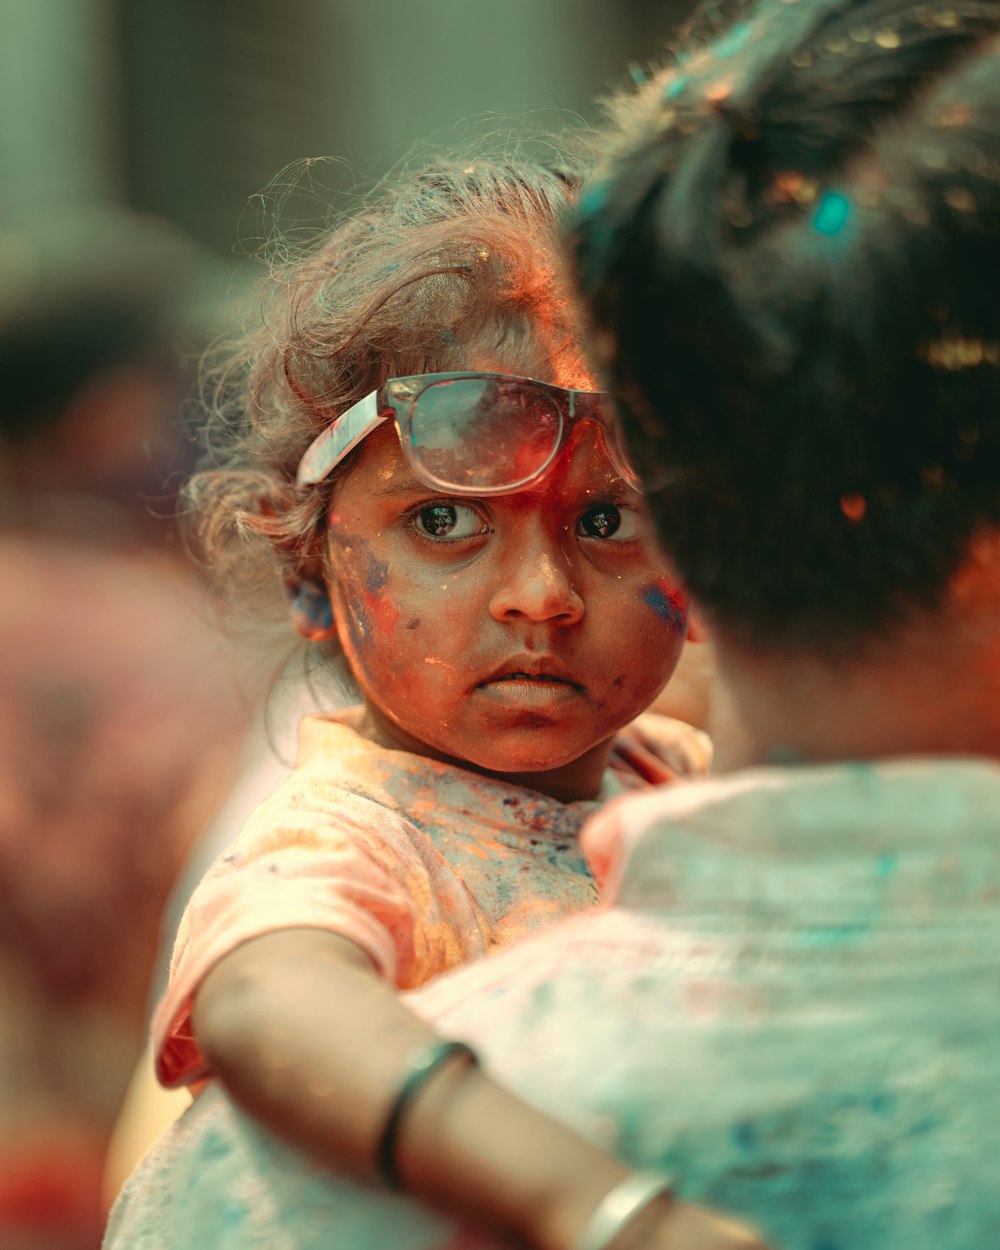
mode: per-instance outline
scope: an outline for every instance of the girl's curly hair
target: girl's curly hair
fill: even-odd
[[[261,611],[260,591],[277,607],[281,584],[320,552],[331,481],[302,491],[294,485],[298,462],[311,441],[340,414],[391,376],[466,368],[470,351],[504,350],[516,359],[537,360],[538,329],[547,329],[546,341],[577,348],[572,296],[562,272],[560,220],[575,196],[580,176],[568,159],[565,169],[508,156],[502,159],[442,160],[383,184],[353,212],[338,218],[305,247],[270,268],[256,295],[254,327],[219,344],[207,358],[203,378],[205,465],[187,485],[188,523],[198,551],[225,591],[250,592]],[[349,469],[350,457],[330,480]]]

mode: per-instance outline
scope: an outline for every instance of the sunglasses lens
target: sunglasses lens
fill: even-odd
[[[530,479],[544,467],[558,446],[562,422],[558,408],[543,392],[514,379],[466,378],[435,383],[426,388],[415,400],[410,423],[411,450],[415,460],[430,479],[443,486],[471,492],[510,489]]]

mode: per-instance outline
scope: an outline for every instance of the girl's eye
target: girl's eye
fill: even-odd
[[[589,508],[583,513],[578,522],[577,532],[582,536],[603,539],[615,538],[620,541],[629,540],[638,536],[638,519],[632,509],[621,509],[614,504],[604,503]]]
[[[439,503],[420,508],[414,516],[413,523],[418,533],[424,536],[437,539],[463,539],[486,532],[486,525],[476,510],[469,506],[456,503]]]

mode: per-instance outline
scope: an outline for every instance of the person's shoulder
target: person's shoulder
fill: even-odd
[[[276,766],[267,766],[274,784],[258,795],[257,800],[246,816],[237,843],[264,841],[271,847],[283,839],[301,844],[310,840],[310,829],[318,832],[332,826],[378,824],[383,821],[386,804],[379,781],[381,773],[377,760],[388,753],[365,740],[357,731],[353,722],[354,709],[344,709],[331,713],[306,712],[298,722],[296,761],[282,766],[275,756]]]
[[[298,721],[296,756],[285,790],[289,794],[312,791],[318,795],[347,793],[367,796],[383,804],[386,782],[398,773],[401,753],[391,751],[370,739],[362,730],[364,711],[361,706],[353,705],[327,711],[305,710]]]
[[[304,710],[298,720],[296,772],[312,770],[319,771],[332,768],[341,771],[359,755],[367,756],[382,751],[359,732],[363,710],[359,705],[353,705],[329,711]]]

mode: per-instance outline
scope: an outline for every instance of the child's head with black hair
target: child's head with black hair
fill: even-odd
[[[720,31],[688,36],[675,64],[614,105],[613,131],[602,169],[583,195],[571,230],[578,280],[592,316],[594,344],[619,402],[663,543],[690,591],[719,632],[760,650],[789,646],[826,654],[850,650],[940,604],[978,534],[1000,524],[1000,4],[914,5],[895,0],[769,2]]]

